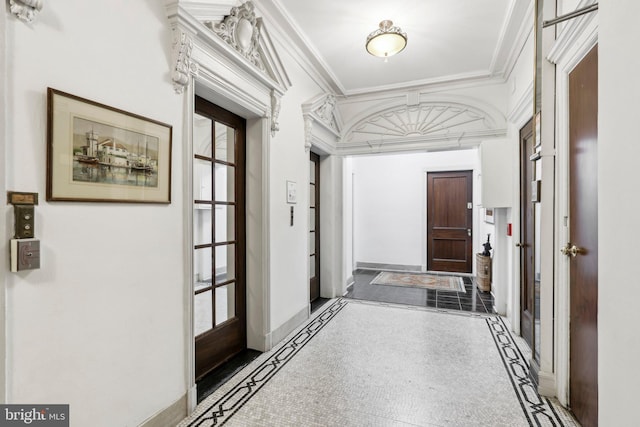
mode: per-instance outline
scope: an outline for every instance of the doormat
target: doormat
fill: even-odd
[[[416,287],[437,290],[461,292],[466,292],[462,278],[457,276],[453,276],[426,274],[407,273],[387,272],[380,272],[369,284],[408,287]]]

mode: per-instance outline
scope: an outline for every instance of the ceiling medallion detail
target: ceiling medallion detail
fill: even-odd
[[[212,30],[226,42],[262,71],[266,72],[265,66],[259,50],[260,30],[259,32],[258,20],[255,14],[255,7],[250,0],[240,6],[232,8],[229,15],[221,22],[217,24],[206,23]]]
[[[394,26],[392,20],[384,20],[379,24],[379,28],[368,35],[366,42],[366,50],[372,55],[378,57],[385,58],[386,63],[388,56],[392,56],[402,51],[407,46],[407,34],[401,30],[398,26]]]

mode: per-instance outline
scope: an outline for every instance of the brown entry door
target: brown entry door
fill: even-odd
[[[454,171],[452,172],[428,172],[427,177],[427,244],[428,250],[427,269],[433,271],[472,273],[472,171]]]
[[[534,205],[532,201],[532,189],[531,184],[536,176],[535,171],[536,163],[530,160],[535,151],[533,135],[533,120],[531,120],[520,130],[520,187],[521,191],[520,210],[521,215],[520,224],[520,241],[518,245],[520,249],[520,269],[521,315],[520,319],[521,335],[533,351],[534,348],[534,324],[535,302],[534,251]]]
[[[569,75],[570,142],[569,167],[570,192],[569,233],[570,242],[563,251],[570,259],[570,403],[571,409],[583,427],[597,426],[598,412],[598,368],[597,311],[598,279],[597,162],[598,82],[598,53],[596,45]]]
[[[320,166],[319,168],[320,157],[314,153],[310,153],[310,186],[309,201],[310,199],[309,224],[310,229],[309,236],[309,255],[310,253],[309,268],[310,303],[320,297],[320,210],[319,189]]]
[[[245,217],[244,188],[245,166],[245,120],[196,96],[194,123],[193,191],[193,241],[195,358],[195,374],[197,380],[228,359],[246,348],[245,285]]]

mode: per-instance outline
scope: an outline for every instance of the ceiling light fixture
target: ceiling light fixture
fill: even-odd
[[[385,58],[385,62],[387,62],[387,58],[396,54],[403,50],[406,46],[407,42],[407,34],[398,27],[393,25],[392,20],[384,20],[379,24],[379,28],[368,35],[366,42],[366,48],[369,53],[374,56]]]

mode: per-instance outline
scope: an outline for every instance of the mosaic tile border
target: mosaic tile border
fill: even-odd
[[[347,300],[339,299],[314,318],[251,372],[235,386],[217,400],[196,412],[202,412],[187,426],[191,427],[210,426],[222,426],[245,404],[288,362],[340,311],[348,304]]]
[[[496,317],[486,317],[486,321],[512,384],[515,393],[520,403],[526,418],[531,426],[541,426],[568,427],[576,424],[563,422],[550,399],[539,395],[534,384],[529,376],[529,365],[514,340],[502,318]]]
[[[419,311],[440,312],[450,314],[484,318],[488,327],[525,416],[531,426],[567,427],[577,425],[570,421],[564,423],[562,419],[570,420],[561,407],[556,408],[550,399],[539,396],[534,385],[529,377],[529,365],[515,342],[503,320],[498,315],[480,315],[476,313],[468,313],[384,303],[371,302],[340,298],[314,317],[287,341],[276,348],[271,354],[234,386],[212,403],[203,403],[191,417],[195,417],[186,427],[222,426],[241,408],[322,329],[348,304],[387,306]]]

